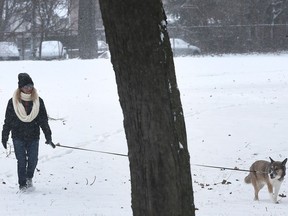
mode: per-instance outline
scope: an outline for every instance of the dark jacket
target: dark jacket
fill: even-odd
[[[39,139],[40,137],[40,126],[45,136],[47,142],[48,141],[52,141],[51,136],[51,131],[48,122],[48,118],[45,106],[43,100],[39,97],[40,106],[38,115],[37,116],[32,122],[22,122],[17,116],[14,110],[12,99],[9,100],[8,103],[6,111],[2,134],[2,143],[7,143],[9,136],[10,130],[12,133],[12,138],[14,139],[18,139],[26,141],[35,140]],[[29,108],[31,112],[32,107],[32,103]]]

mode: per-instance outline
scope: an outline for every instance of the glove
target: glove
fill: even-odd
[[[7,149],[7,142],[4,142],[3,140],[2,144],[5,149]]]
[[[45,143],[49,145],[53,148],[55,148],[56,147],[54,143],[51,141],[46,141]]]

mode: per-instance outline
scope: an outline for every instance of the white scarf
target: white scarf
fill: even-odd
[[[21,100],[27,101],[31,101],[33,100],[33,105],[31,113],[28,116],[23,105],[17,96],[18,88],[14,93],[12,101],[13,101],[13,104],[14,110],[18,118],[23,122],[31,122],[36,118],[39,113],[40,104],[39,99],[37,92],[35,92],[35,96],[37,96],[33,99],[32,99],[31,94],[26,94],[22,92],[20,94]],[[35,89],[34,89],[35,91],[37,90]]]

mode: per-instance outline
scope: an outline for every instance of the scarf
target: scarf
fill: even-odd
[[[36,118],[39,113],[40,104],[39,99],[37,92],[35,92],[35,97],[33,98],[32,99],[31,94],[26,94],[22,92],[20,94],[20,99],[17,97],[18,93],[19,90],[17,89],[14,93],[13,98],[12,98],[14,110],[18,118],[23,122],[31,122]],[[21,102],[21,100],[26,101],[33,101],[33,105],[31,113],[28,116],[23,105]],[[36,89],[33,90],[36,91]]]

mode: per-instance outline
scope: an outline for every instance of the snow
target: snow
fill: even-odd
[[[182,101],[187,130],[188,142],[191,158],[191,164],[195,202],[197,209],[196,216],[253,215],[286,215],[288,199],[279,197],[281,204],[274,204],[270,199],[267,188],[263,188],[259,195],[260,201],[253,201],[253,187],[244,183],[246,172],[215,169],[193,165],[198,164],[244,169],[248,169],[255,160],[269,160],[269,155],[275,160],[283,161],[287,157],[288,127],[288,67],[287,54],[271,55],[232,55],[212,57],[197,57],[175,58],[176,73]],[[110,61],[105,59],[89,60],[74,60],[60,61],[28,61],[0,62],[0,123],[2,128],[7,103],[17,86],[17,73],[26,72],[30,74],[40,95],[44,100],[49,116],[58,120],[50,121],[54,143],[96,150],[127,154],[127,148],[123,125],[123,118],[118,98],[115,77]],[[119,156],[56,147],[56,150],[44,144],[45,140],[42,133],[40,144],[39,160],[34,179],[35,191],[23,194],[17,193],[18,189],[15,157],[13,152],[7,158],[5,148],[0,148],[0,203],[1,215],[66,215],[131,216],[131,190],[128,158]],[[279,194],[287,195],[287,180],[283,181]]]

